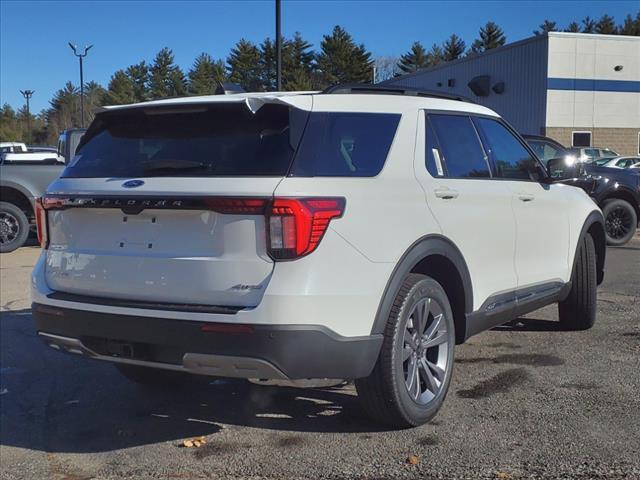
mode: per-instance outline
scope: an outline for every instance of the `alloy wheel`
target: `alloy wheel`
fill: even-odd
[[[17,218],[10,213],[6,212],[0,212],[0,244],[4,245],[12,242],[18,237],[20,228],[19,223]]]
[[[606,219],[606,229],[607,233],[612,239],[619,239],[625,237],[629,232],[632,226],[632,219],[628,210],[622,206],[618,206],[610,211]]]
[[[435,299],[425,297],[414,305],[405,325],[401,358],[406,388],[411,398],[419,404],[425,405],[432,401],[439,393],[445,380],[447,369],[449,365],[448,354],[450,333],[448,330],[444,310]]]

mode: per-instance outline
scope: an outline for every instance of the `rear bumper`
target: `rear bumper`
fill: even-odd
[[[382,342],[382,335],[344,337],[321,325],[240,325],[146,317],[80,310],[34,303],[32,307],[37,331],[46,343],[56,349],[96,359],[182,371],[199,374],[228,377],[278,379],[330,378],[340,379],[353,379],[367,376],[373,370]],[[211,331],[202,331],[203,326]]]

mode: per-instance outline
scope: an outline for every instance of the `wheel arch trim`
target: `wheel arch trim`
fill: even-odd
[[[601,238],[593,238],[596,249],[596,256],[597,262],[596,266],[597,278],[597,284],[600,285],[604,278],[604,267],[606,255],[606,243],[605,222],[602,212],[598,210],[594,210],[586,217],[575,245],[576,247],[573,253],[571,276],[573,278],[573,272],[575,269],[579,246],[585,235],[596,225],[600,225],[602,236]]]
[[[400,258],[395,267],[387,283],[378,307],[371,332],[373,334],[380,334],[384,332],[384,328],[392,307],[393,303],[405,277],[424,259],[429,256],[436,255],[443,256],[453,263],[462,281],[464,292],[464,314],[473,312],[473,293],[471,277],[464,257],[456,245],[449,239],[441,235],[434,234],[425,236],[419,239],[410,246]]]

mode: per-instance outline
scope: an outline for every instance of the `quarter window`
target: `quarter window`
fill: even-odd
[[[495,175],[499,178],[537,180],[539,175],[539,167],[537,162],[517,138],[502,124],[496,120],[484,118],[475,118],[474,121],[481,131],[485,141],[489,157],[493,163],[495,171]]]
[[[451,178],[482,178],[492,176],[475,128],[469,116],[455,115],[431,114],[428,117],[439,144],[441,159],[446,169],[447,176]],[[427,157],[427,166],[430,161]],[[426,135],[429,137],[429,130]]]

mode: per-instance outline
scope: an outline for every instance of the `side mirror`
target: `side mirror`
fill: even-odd
[[[569,155],[550,159],[547,163],[547,174],[554,180],[564,180],[579,177],[584,174],[584,165],[575,156]]]

